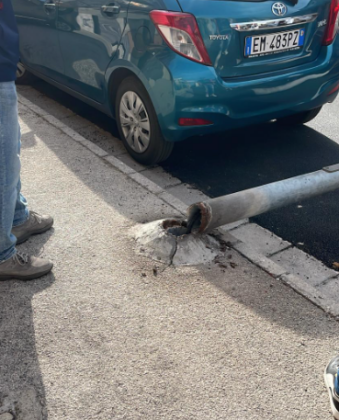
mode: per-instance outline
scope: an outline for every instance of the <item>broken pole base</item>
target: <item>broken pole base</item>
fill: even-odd
[[[177,219],[165,219],[134,227],[132,232],[137,244],[137,253],[145,255],[154,260],[168,265],[185,266],[205,264],[214,260],[220,254],[220,243],[213,237],[206,234],[186,234],[186,229],[185,222]]]

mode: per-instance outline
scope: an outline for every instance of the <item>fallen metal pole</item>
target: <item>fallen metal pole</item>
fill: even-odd
[[[201,233],[246,218],[251,217],[319,195],[328,192],[339,189],[339,164],[327,167],[318,171],[265,185],[191,205],[188,210],[188,232]]]

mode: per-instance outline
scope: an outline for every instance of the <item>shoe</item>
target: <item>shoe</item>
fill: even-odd
[[[329,393],[331,407],[333,415],[335,419],[339,420],[339,379],[338,375],[339,363],[339,356],[337,356],[331,360],[325,369],[324,376],[325,383]]]
[[[26,241],[33,235],[44,233],[52,227],[54,222],[53,218],[49,216],[41,215],[31,210],[27,221],[20,225],[12,228],[12,233],[17,239],[17,245],[18,245]]]
[[[0,280],[9,280],[13,279],[20,280],[30,280],[38,278],[50,272],[53,268],[53,264],[49,261],[31,256],[21,253],[16,253],[13,257],[8,260],[4,262],[0,263]]]

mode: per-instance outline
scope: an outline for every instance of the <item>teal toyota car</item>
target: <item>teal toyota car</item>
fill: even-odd
[[[316,117],[323,105],[334,100],[339,90],[339,0],[288,0],[281,2],[261,0],[12,0],[19,28],[21,43],[21,59],[17,73],[17,83],[26,83],[35,75],[115,118],[124,145],[134,159],[144,164],[152,164],[165,160],[171,153],[174,143],[195,135],[208,135],[213,133],[273,120],[282,125],[302,124]]]

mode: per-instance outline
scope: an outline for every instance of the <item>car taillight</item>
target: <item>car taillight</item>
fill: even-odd
[[[332,0],[330,7],[330,11],[326,30],[323,42],[323,45],[329,45],[333,42],[336,35],[338,31],[339,25],[339,15],[338,17],[339,9],[339,0]]]
[[[149,13],[152,20],[162,36],[171,49],[185,57],[197,62],[207,65],[212,65],[212,64],[203,41],[201,35],[197,22],[194,16],[190,14],[164,11],[153,11]]]

